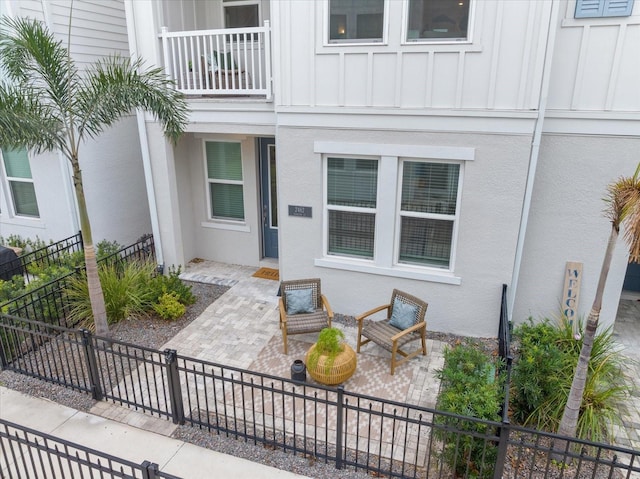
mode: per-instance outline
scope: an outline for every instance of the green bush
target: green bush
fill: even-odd
[[[21,248],[23,250],[21,254],[25,254],[32,251],[46,247],[48,244],[36,236],[35,240],[27,238],[23,238],[19,235],[11,235],[6,238],[0,236],[0,244],[3,245]],[[52,244],[54,242],[50,240],[49,244]]]
[[[0,303],[3,303],[24,294],[25,286],[24,279],[22,275],[14,275],[11,280],[0,280]]]
[[[184,283],[179,277],[181,271],[181,267],[175,268],[171,267],[168,271],[168,274],[164,275],[158,275],[151,280],[150,286],[154,293],[154,301],[157,302],[162,295],[166,293],[175,293],[182,305],[189,305],[195,303],[196,298],[191,291],[191,286]]]
[[[109,241],[105,239],[101,241],[96,244],[96,257],[99,259],[109,256],[116,253],[122,249],[124,249],[122,245],[115,241]]]
[[[443,369],[437,372],[441,382],[441,391],[436,405],[439,410],[490,421],[501,421],[500,413],[504,396],[504,375],[496,372],[500,370],[500,360],[489,356],[470,341],[444,350],[445,363]],[[491,426],[473,421],[443,416],[438,416],[435,423],[440,426],[436,430],[436,437],[443,441],[442,458],[450,466],[457,476],[472,478],[488,478],[493,476],[493,469],[497,455],[496,445],[480,437],[474,437],[473,433],[491,435],[496,433]]]
[[[148,262],[130,262],[122,268],[115,265],[104,265],[99,267],[99,275],[104,296],[108,322],[115,323],[127,318],[142,315],[151,310],[156,300],[154,292],[149,286],[155,273],[155,264]],[[94,322],[89,297],[86,274],[72,277],[67,293],[70,304],[69,320],[73,324],[83,324],[88,327]]]
[[[176,319],[185,314],[186,306],[179,301],[178,295],[174,292],[170,292],[166,293],[163,293],[158,300],[158,303],[153,306],[154,311],[163,319],[172,320]]]
[[[511,407],[513,419],[521,424],[553,432],[557,431],[565,406],[582,344],[584,330],[582,321],[573,324],[565,319],[554,322],[547,319],[537,323],[530,319],[515,329],[514,336],[519,343],[518,352],[513,368],[511,384]],[[605,441],[609,439],[609,426],[618,422],[618,404],[625,399],[629,389],[623,365],[624,360],[613,338],[611,327],[596,332],[578,424],[577,437],[595,441]]]

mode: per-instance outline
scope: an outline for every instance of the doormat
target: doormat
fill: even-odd
[[[279,281],[279,270],[270,268],[263,267],[257,270],[252,276],[259,278],[272,280]]]

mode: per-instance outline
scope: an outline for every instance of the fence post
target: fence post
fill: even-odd
[[[500,428],[499,438],[498,453],[496,461],[494,472],[493,479],[502,479],[504,471],[505,462],[508,448],[510,431],[510,423],[508,419],[505,420],[504,419]]]
[[[169,394],[171,405],[172,420],[174,424],[184,424],[185,421],[184,408],[178,370],[177,359],[177,351],[172,349],[167,349],[164,351],[167,368],[167,376],[168,380]]]
[[[505,395],[501,413],[502,417],[502,424],[500,428],[499,435],[498,453],[493,478],[496,479],[501,479],[503,475],[506,457],[508,448],[510,431],[510,423],[508,415],[509,407],[509,397],[511,373],[513,358],[510,354],[506,358],[506,377],[504,391]]]
[[[344,396],[344,387],[340,385],[337,389],[337,406],[336,429],[336,469],[343,469],[343,446],[342,442],[343,434],[343,416],[344,410],[343,406]]]
[[[100,384],[100,377],[97,365],[95,350],[92,340],[92,336],[90,331],[86,329],[81,329],[83,347],[86,359],[90,385],[93,399],[102,401],[103,397]]]
[[[159,474],[159,468],[158,464],[145,460],[141,465],[142,479],[158,479],[159,477],[158,472]]]

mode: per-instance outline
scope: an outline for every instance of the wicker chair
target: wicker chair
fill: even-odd
[[[425,317],[428,304],[412,295],[394,289],[389,304],[383,305],[366,312],[357,317],[358,325],[358,333],[357,350],[359,354],[361,346],[371,341],[391,352],[391,375],[393,375],[397,366],[421,353],[426,356],[426,324]],[[390,324],[395,302],[400,302],[410,310],[410,325],[405,329],[401,329]],[[377,321],[368,321],[366,325],[364,319],[386,309],[387,315],[386,319]],[[402,349],[406,344],[421,339],[421,348],[408,352]],[[398,356],[403,357],[398,360]]]
[[[321,292],[321,284],[319,278],[287,281],[281,282],[280,292],[281,296],[279,301],[280,317],[280,327],[282,331],[284,347],[284,354],[288,354],[287,340],[289,335],[319,332],[324,328],[331,327],[331,323],[333,318],[333,313],[329,303],[325,296]],[[297,290],[311,290],[311,308],[306,312],[299,312],[291,315],[290,303],[288,305],[288,295]]]

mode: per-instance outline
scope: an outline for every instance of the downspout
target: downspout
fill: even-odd
[[[159,218],[156,199],[150,155],[150,151],[144,116],[144,112],[137,108],[136,114],[145,181],[149,206],[152,229],[154,240],[156,260],[158,267],[161,272],[164,267],[164,263],[162,242],[159,225]],[[138,53],[135,23],[135,18],[131,0],[125,0],[125,4],[126,20],[130,53],[132,58],[138,58]]]
[[[509,321],[512,322],[513,310],[516,297],[525,240],[531,206],[531,202],[538,162],[540,145],[546,111],[549,88],[551,67],[553,58],[558,21],[559,4],[558,0],[551,0],[551,11],[549,17],[549,31],[546,42],[539,96],[538,110],[530,152],[529,164],[524,196],[513,270],[511,284],[508,297],[508,313]]]

